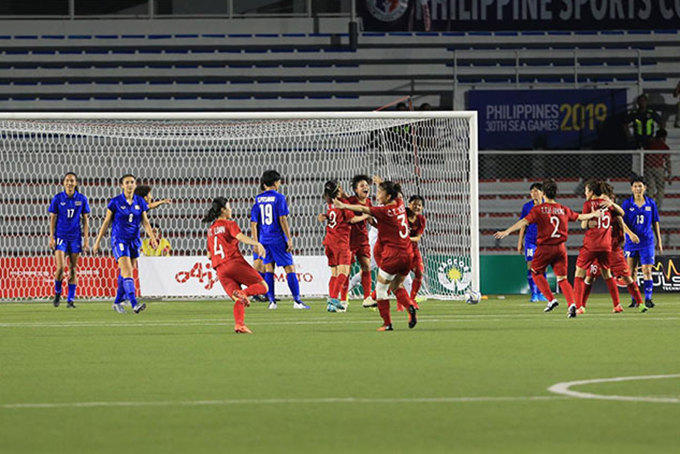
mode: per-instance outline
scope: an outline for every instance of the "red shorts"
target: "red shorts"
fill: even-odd
[[[598,263],[600,267],[606,269],[610,269],[609,256],[611,252],[605,251],[591,251],[581,248],[577,259],[576,266],[582,269],[587,269],[594,263]]]
[[[422,256],[418,248],[414,248],[416,249],[413,249],[413,257],[411,265],[411,270],[415,272],[418,271],[423,272],[424,270],[424,265]]]
[[[382,243],[378,242],[376,242],[373,251],[375,261],[379,268],[381,268],[382,257],[383,255],[383,248]]]
[[[567,256],[565,244],[562,243],[558,245],[543,245],[537,246],[532,263],[531,269],[536,274],[543,274],[548,266],[552,266],[554,272],[556,276],[567,276]]]
[[[408,252],[401,250],[387,248],[383,248],[382,255],[381,264],[379,265],[380,269],[390,274],[405,276],[410,273],[413,257],[412,251],[409,248]]]
[[[353,257],[363,256],[369,258],[371,257],[370,245],[367,241],[363,243],[351,244],[350,247],[350,251]]]
[[[216,270],[218,278],[228,295],[231,296],[233,291],[241,288],[242,285],[249,286],[264,281],[258,272],[242,258],[240,260],[236,258],[223,263],[218,266]]]
[[[622,248],[617,248],[609,253],[609,266],[613,277],[619,277],[630,276],[630,269],[624,256]],[[601,266],[597,261],[587,269],[587,275],[591,276],[595,276],[599,275]]]
[[[328,260],[328,265],[332,267],[340,265],[351,265],[351,254],[348,247],[345,245],[333,246],[325,245],[325,254]]]

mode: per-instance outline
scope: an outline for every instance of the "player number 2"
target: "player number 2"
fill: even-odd
[[[214,236],[213,254],[218,255],[224,260],[225,256],[224,251],[222,247],[218,242],[218,238]]]
[[[329,214],[329,226],[332,230],[333,229],[337,226],[337,214],[335,211],[331,211]]]
[[[263,204],[265,205],[260,205],[260,207],[262,222],[265,225],[272,225],[273,221],[273,210],[272,205],[268,204]]]
[[[397,216],[397,220],[401,221],[401,225],[400,227],[399,234],[401,238],[407,238],[409,235],[409,228],[408,224],[406,220],[406,214],[401,214]],[[401,227],[404,227],[403,232],[401,228]]]
[[[560,222],[559,218],[555,216],[551,216],[550,219],[551,224],[554,226],[554,230],[551,235],[550,237],[553,238],[560,238],[561,234],[558,232],[559,228]]]

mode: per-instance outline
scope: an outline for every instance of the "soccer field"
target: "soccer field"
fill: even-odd
[[[542,312],[543,305],[526,303],[526,297],[491,298],[474,307],[460,302],[423,302],[416,329],[408,330],[406,313],[394,314],[395,332],[375,332],[381,321],[377,313],[353,301],[347,314],[327,314],[323,301],[313,299],[310,311],[294,311],[288,302],[280,302],[278,311],[268,311],[265,304],[253,303],[245,318],[254,335],[234,335],[231,305],[224,301],[151,302],[141,315],[113,313],[109,303],[79,302],[76,311],[44,304],[0,304],[0,451],[4,453],[70,452],[81,453],[354,452],[575,453],[680,452],[680,301],[673,296],[655,295],[656,308],[643,315],[632,309],[612,315],[608,296],[593,295],[586,315],[568,321],[564,304],[548,315]],[[547,389],[562,382],[637,377],[638,379],[556,386],[560,391],[584,393],[579,396],[558,394]]]

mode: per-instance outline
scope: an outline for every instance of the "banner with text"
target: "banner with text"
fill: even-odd
[[[625,110],[627,99],[626,89],[566,89],[564,90],[473,90],[468,93],[468,109],[478,111],[479,125],[479,145],[481,149],[576,149],[594,144],[603,124],[617,114]]]
[[[227,297],[209,260],[204,256],[170,257],[147,257],[141,256],[139,260],[140,292],[142,296],[157,297],[176,296],[199,297]],[[330,270],[325,256],[296,256],[294,260],[302,295],[326,295],[328,291],[328,284],[330,277]],[[277,268],[275,274],[275,291],[278,296],[290,296],[285,271],[281,268]],[[252,258],[246,258],[247,262],[252,263]]]
[[[481,31],[515,30],[576,30],[677,29],[680,21],[680,0],[357,0],[358,12],[362,19],[365,31],[444,31],[455,32],[476,30]]]

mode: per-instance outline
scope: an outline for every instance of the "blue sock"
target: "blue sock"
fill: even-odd
[[[653,281],[651,280],[644,280],[644,294],[645,300],[649,300],[652,299],[653,289]]]
[[[68,294],[67,301],[69,302],[73,302],[75,297],[76,289],[77,284],[68,284]]]
[[[134,278],[123,278],[123,285],[125,293],[129,300],[133,309],[137,306],[136,291],[134,282]]]
[[[275,292],[274,277],[274,273],[272,272],[266,272],[264,275],[264,279],[268,286],[268,290],[267,295],[270,302],[275,302]]]
[[[537,294],[538,290],[534,281],[532,277],[532,273],[530,269],[527,272],[527,279],[532,296]]]
[[[125,296],[125,290],[122,277],[119,273],[118,277],[118,281],[117,292],[114,302],[115,304],[119,304],[124,300]]]
[[[55,280],[55,294],[61,294],[62,292],[62,285],[63,285],[62,281],[58,280]]]
[[[286,274],[288,285],[294,300],[296,302],[300,301],[300,291],[298,278],[296,273],[292,272]]]

